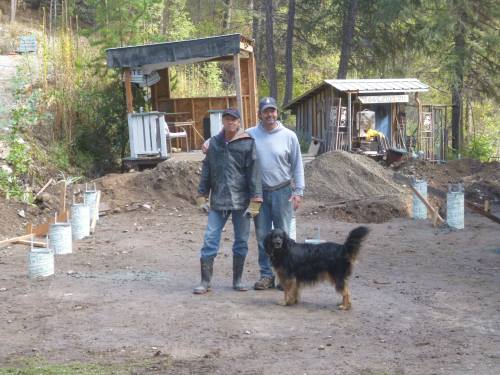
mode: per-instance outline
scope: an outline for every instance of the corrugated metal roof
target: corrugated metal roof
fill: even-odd
[[[284,109],[291,109],[296,105],[319,91],[326,86],[330,86],[341,92],[350,92],[358,94],[372,94],[420,92],[425,92],[429,90],[429,87],[417,79],[413,78],[409,78],[407,79],[349,79],[341,80],[337,79],[333,80],[324,80],[322,83],[298,97],[284,107]]]
[[[113,68],[125,67],[132,68],[156,64],[173,65],[204,61],[224,56],[228,56],[236,54],[240,52],[240,41],[250,44],[254,43],[250,39],[246,38],[240,34],[230,34],[203,38],[187,40],[143,45],[112,48],[106,50],[108,67]]]
[[[325,82],[338,90],[344,92],[370,93],[401,92],[417,92],[428,91],[429,87],[418,80],[418,79],[411,78],[409,79],[375,79],[329,80],[325,80]]]

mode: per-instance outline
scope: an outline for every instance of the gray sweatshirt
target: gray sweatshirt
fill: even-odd
[[[278,122],[278,126],[270,132],[266,130],[261,122],[256,126],[246,130],[255,140],[257,155],[261,168],[263,189],[270,188],[280,185],[288,181],[293,181],[294,187],[294,194],[302,196],[305,187],[303,166],[299,143],[296,134]]]

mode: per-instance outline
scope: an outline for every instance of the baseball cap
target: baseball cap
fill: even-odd
[[[227,115],[229,115],[235,118],[240,119],[240,113],[238,109],[232,108],[228,108],[224,110],[222,114],[223,117]]]
[[[275,99],[272,97],[264,97],[259,103],[259,112],[261,112],[268,108],[271,108],[278,109],[277,103]]]

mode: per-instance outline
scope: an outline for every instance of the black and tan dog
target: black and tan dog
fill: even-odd
[[[266,236],[264,243],[266,251],[277,274],[285,293],[285,305],[292,305],[298,302],[300,289],[306,285],[312,285],[321,281],[330,281],[335,287],[336,291],[342,294],[342,303],[339,305],[340,309],[347,310],[351,308],[350,294],[347,283],[352,271],[352,266],[359,252],[362,242],[369,232],[368,227],[360,226],[350,232],[344,244],[339,244],[332,242],[328,242],[317,244],[297,243],[289,237],[283,230],[275,229]]]

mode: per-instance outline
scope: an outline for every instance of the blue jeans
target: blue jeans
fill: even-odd
[[[200,257],[204,259],[216,256],[218,252],[222,231],[230,215],[232,215],[232,219],[234,232],[233,255],[236,256],[246,257],[248,250],[248,242],[250,223],[250,219],[244,215],[244,210],[220,211],[214,210],[210,210],[208,214],[208,222],[204,237],[204,241]]]
[[[267,234],[271,231],[272,227],[283,230],[288,234],[290,231],[290,226],[293,213],[292,203],[289,201],[292,194],[291,186],[286,186],[282,188],[274,191],[263,191],[263,201],[259,215],[254,220],[258,245],[258,261],[260,269],[260,273],[261,277],[269,277],[273,276],[270,260],[265,252],[264,245],[264,240]]]

